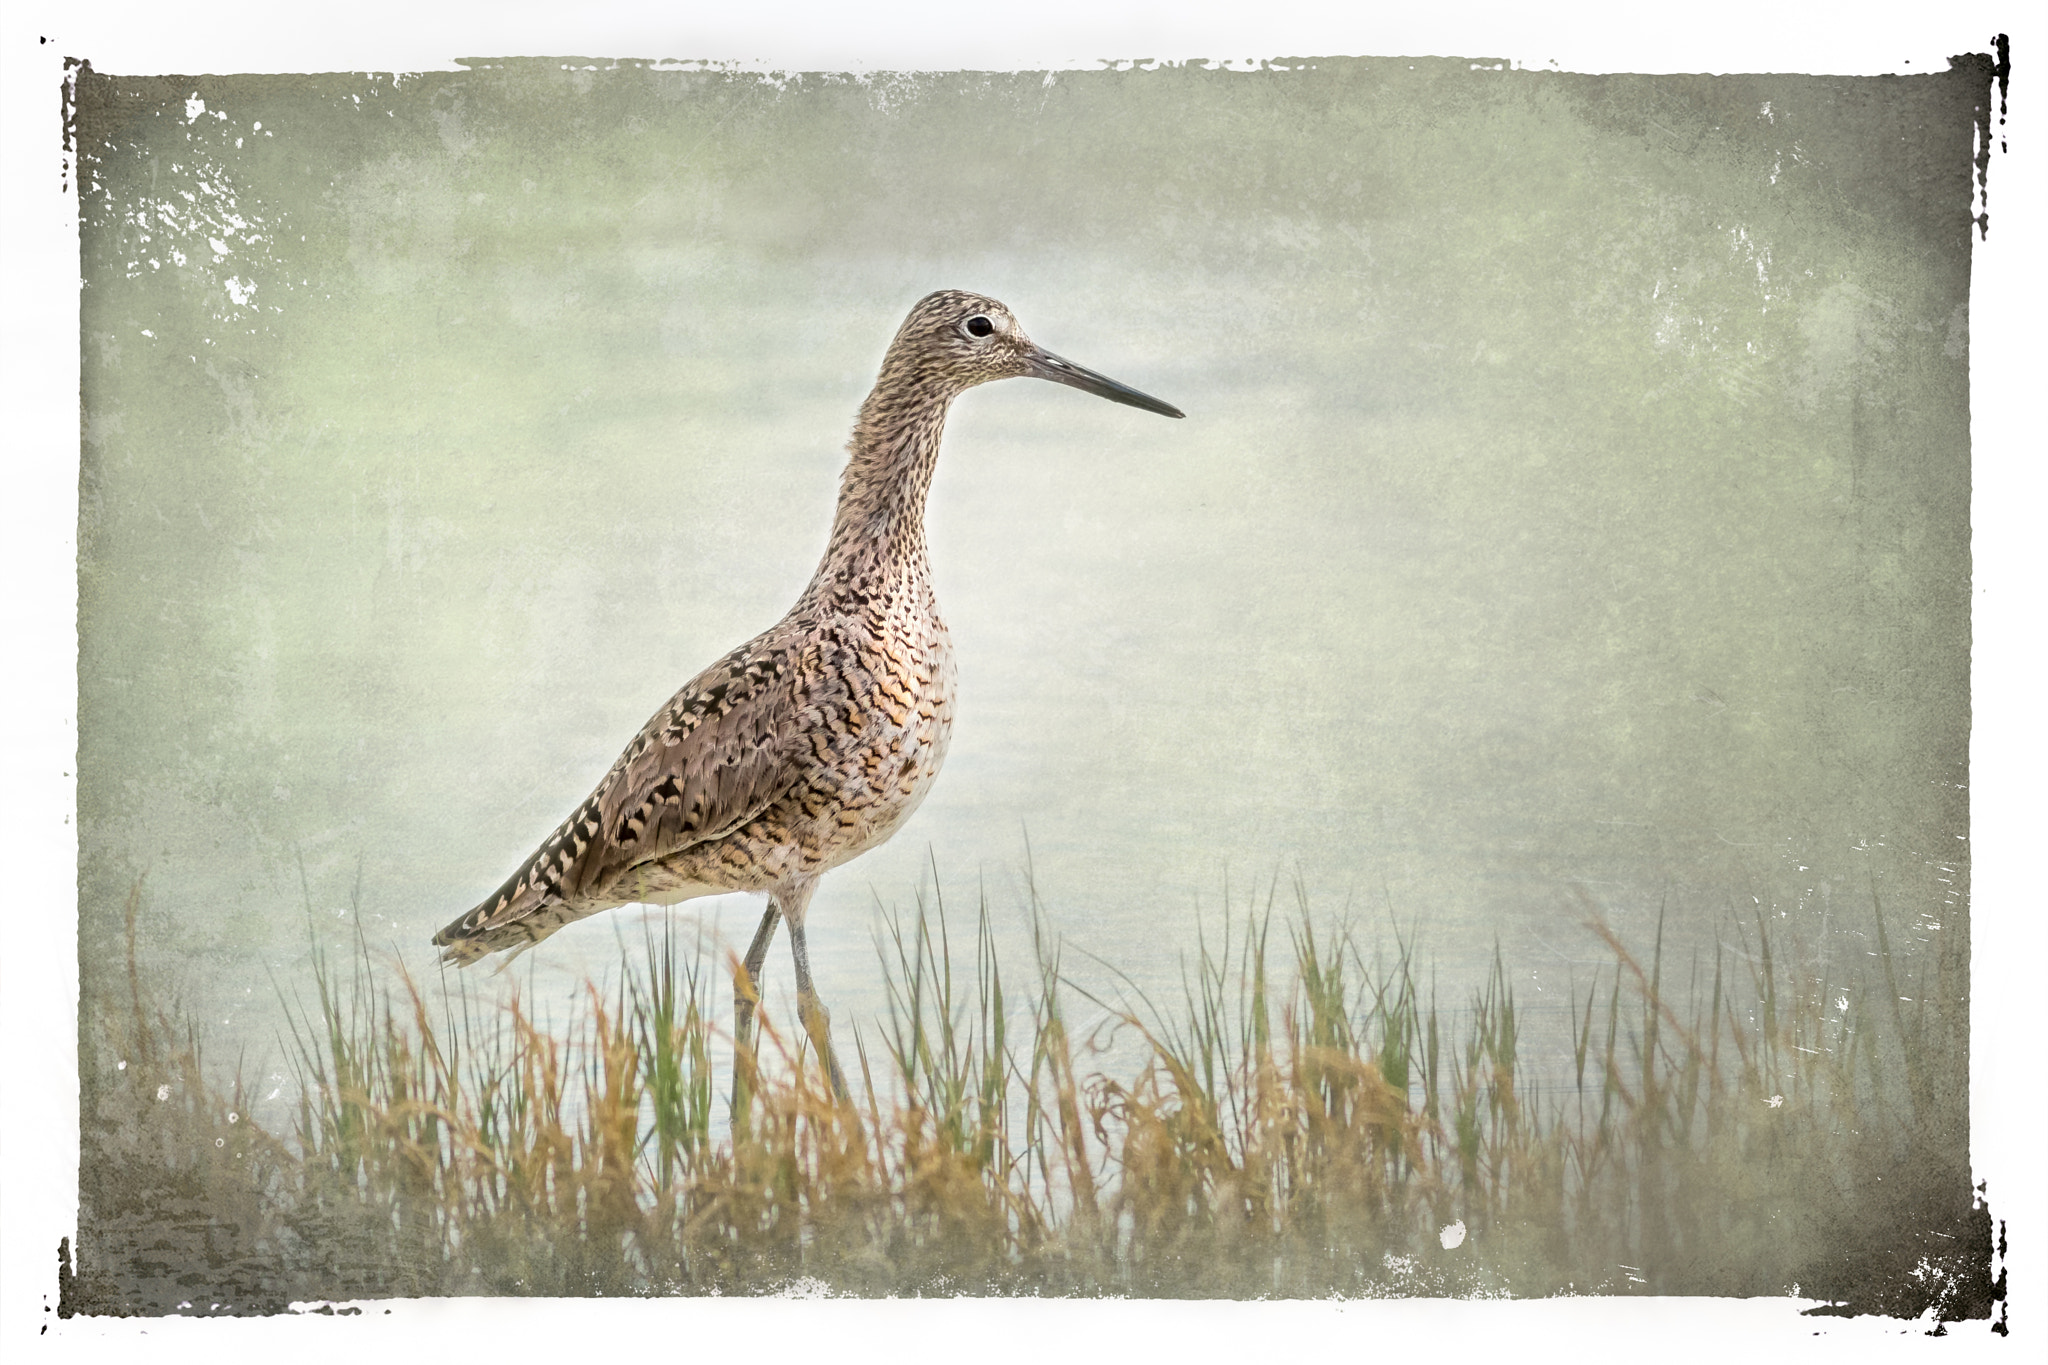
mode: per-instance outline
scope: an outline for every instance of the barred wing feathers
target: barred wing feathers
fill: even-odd
[[[800,779],[794,758],[793,643],[765,637],[735,651],[693,679],[645,725],[594,791],[495,894],[435,935],[446,960],[465,964],[500,949],[527,945],[575,920],[624,901],[606,898],[609,889],[636,866],[664,859],[742,827]]]

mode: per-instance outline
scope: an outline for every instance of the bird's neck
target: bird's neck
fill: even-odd
[[[867,593],[906,572],[921,576],[926,564],[924,512],[951,396],[899,401],[878,385],[862,406],[853,435],[830,539],[813,584],[813,595],[835,596],[848,591]]]

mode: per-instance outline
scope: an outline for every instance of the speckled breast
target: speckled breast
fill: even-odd
[[[863,671],[874,683],[866,698],[866,716],[851,751],[858,763],[837,769],[844,779],[833,796],[837,811],[815,824],[814,844],[822,858],[819,871],[838,865],[888,839],[922,802],[941,768],[950,738],[955,673],[950,641],[942,623],[933,618],[928,628],[911,637],[886,638],[865,654]]]
[[[938,775],[950,737],[955,669],[949,636],[934,612],[921,620],[845,618],[820,626],[797,660],[798,782],[756,818],[727,836],[668,860],[668,872],[684,880],[746,890],[765,890],[795,878],[819,875],[886,840],[915,810]]]

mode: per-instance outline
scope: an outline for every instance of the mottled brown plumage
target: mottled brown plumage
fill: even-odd
[[[923,799],[944,760],[951,724],[954,669],[949,639],[932,592],[923,525],[925,503],[950,402],[972,385],[1013,376],[1042,377],[1173,417],[1180,411],[1047,353],[1029,341],[1003,304],[971,293],[946,290],[919,301],[899,330],[857,419],[829,543],[808,588],[783,620],[695,677],[647,723],[590,795],[495,894],[435,935],[447,961],[466,964],[503,949],[522,950],[570,922],[629,902],[666,903],[731,891],[764,891],[772,898],[749,952],[737,1010],[740,1042],[747,1043],[761,967],[779,918],[789,919],[803,1022],[844,1092],[806,960],[804,912],[819,875],[887,839]]]

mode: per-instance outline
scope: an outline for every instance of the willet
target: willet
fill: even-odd
[[[782,621],[694,677],[650,719],[589,796],[492,896],[435,935],[447,961],[465,965],[500,950],[521,951],[570,922],[631,902],[664,904],[733,891],[766,892],[770,900],[735,981],[735,1045],[749,1057],[760,974],[779,920],[788,920],[801,1021],[842,1099],[847,1092],[808,963],[804,915],[820,875],[888,839],[919,805],[940,769],[949,740],[955,672],[949,638],[934,599],[922,520],[949,404],[971,386],[1008,377],[1038,377],[1178,419],[1180,410],[1032,344],[1004,304],[969,292],[931,293],[911,310],[885,355],[878,380],[859,410],[828,545],[809,585]]]

